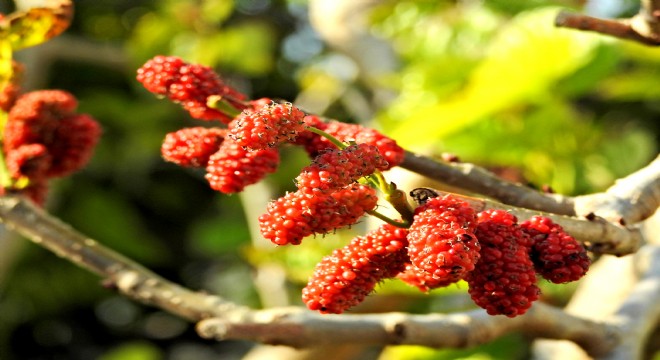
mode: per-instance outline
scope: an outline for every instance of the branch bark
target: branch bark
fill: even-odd
[[[18,196],[0,196],[0,217],[6,226],[62,257],[105,278],[105,282],[126,296],[142,303],[154,306],[194,322],[199,322],[198,331],[203,337],[221,339],[247,339],[266,343],[296,346],[309,346],[321,343],[333,343],[416,344],[437,347],[441,346],[466,347],[488,342],[506,333],[522,331],[533,336],[568,339],[579,344],[592,354],[606,353],[617,344],[618,335],[613,327],[567,314],[562,311],[538,302],[526,315],[513,319],[489,316],[482,310],[450,315],[410,315],[398,313],[359,315],[326,316],[295,308],[277,308],[266,310],[253,310],[225,300],[218,296],[193,291],[164,279],[136,263],[85,236]]]
[[[587,31],[590,31],[622,39],[635,41],[646,45],[655,46],[660,45],[660,2],[656,0],[642,0],[639,12],[631,18],[619,19],[603,19],[565,11],[561,11],[557,16],[555,20],[555,26]]]

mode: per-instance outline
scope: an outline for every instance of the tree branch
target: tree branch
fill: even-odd
[[[203,337],[214,338],[247,339],[266,343],[305,346],[321,343],[358,342],[364,343],[397,344],[407,343],[434,346],[466,347],[488,342],[504,334],[516,331],[523,331],[528,334],[550,338],[568,339],[579,344],[592,354],[605,353],[616,345],[618,336],[612,327],[566,314],[560,310],[537,302],[526,315],[513,319],[489,316],[482,310],[450,315],[408,315],[399,313],[360,315],[326,316],[295,308],[276,308],[268,310],[252,310],[225,300],[220,297],[190,290],[162,278],[147,269],[85,236],[18,196],[0,196],[0,218],[8,227],[64,258],[105,278],[108,285],[115,287],[124,295],[137,301],[160,308],[180,317],[199,323],[198,330]]]
[[[166,280],[131,260],[103,246],[94,240],[79,233],[68,225],[53,217],[27,200],[15,195],[0,197],[0,218],[7,228],[13,230],[58,255],[104,278],[107,286],[116,288],[125,295],[140,302],[158,307],[189,320],[197,321],[205,317],[218,316],[227,312],[239,313],[248,309],[218,297],[192,291]]]
[[[488,200],[453,194],[455,196],[465,201],[478,212],[490,209],[504,209],[516,216],[521,222],[537,215],[548,217],[561,226],[579,241],[584,243],[590,251],[602,254],[611,254],[619,256],[630,254],[638,250],[645,241],[639,228],[627,228],[607,221],[601,217],[593,216],[583,219],[548,213],[511,206]],[[433,190],[439,194],[444,194],[440,191]]]
[[[640,10],[637,14],[630,18],[622,19],[603,19],[566,11],[562,11],[556,16],[555,23],[556,27],[563,27],[586,31],[590,31],[622,39],[635,41],[644,44],[652,46],[656,46],[660,45],[660,3],[656,0],[642,0]]]
[[[222,318],[207,319],[198,323],[197,329],[200,336],[219,340],[238,339],[257,341],[265,343],[301,347],[317,345],[357,343],[364,344],[412,344],[436,347],[466,348],[489,342],[508,333],[519,332],[538,337],[567,339],[577,343],[589,353],[595,355],[604,354],[617,344],[618,335],[611,328],[600,323],[587,321],[574,316],[569,316],[561,310],[538,302],[524,315],[512,319],[500,316],[491,316],[482,310],[446,315],[441,314],[415,315],[398,313],[342,315],[321,315],[297,308],[284,308],[255,311],[238,323]]]
[[[650,164],[638,171],[624,178],[617,180],[614,185],[607,189],[604,193],[600,193],[576,197],[574,201],[576,214],[583,216],[593,213],[612,221],[628,224],[636,223],[645,219],[652,215],[660,205],[660,156],[657,156]]]
[[[437,161],[428,157],[407,151],[403,161],[399,166],[403,168],[449,185],[494,198],[504,203],[519,207],[544,211],[557,214],[574,215],[574,206],[571,198],[555,194],[545,194],[525,186],[509,182],[474,164]]]

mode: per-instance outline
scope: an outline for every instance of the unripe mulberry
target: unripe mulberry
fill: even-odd
[[[408,237],[409,245],[408,252],[411,262],[415,268],[430,275],[440,284],[449,284],[460,280],[469,272],[473,270],[479,258],[480,247],[476,237],[473,232],[476,226],[476,215],[473,209],[465,202],[450,195],[433,198],[417,208],[410,228]]]
[[[222,111],[210,108],[207,104],[208,96],[217,95],[237,109],[244,109],[247,105],[242,101],[247,97],[224,83],[220,77],[209,67],[197,64],[190,64],[177,57],[171,56],[156,56],[144,64],[137,72],[137,80],[148,90],[156,94],[166,96],[173,101],[180,103],[190,114],[194,118],[204,120],[217,120],[227,123],[233,118]]]
[[[540,216],[535,216],[520,224],[524,231],[531,237],[532,245],[530,255],[536,270],[542,277],[554,283],[560,284],[577,280],[587,273],[590,265],[590,260],[584,247],[570,235],[564,231],[560,225],[554,223],[551,219]]]
[[[356,181],[360,178],[371,174],[376,170],[380,170],[387,167],[387,163],[380,154],[375,146],[364,144],[353,144],[341,150],[328,148],[315,159],[312,164],[304,168],[296,179],[297,188],[302,191],[315,193],[343,187],[351,183]]]
[[[469,293],[476,304],[485,309],[491,315],[501,314],[510,317],[524,314],[534,301],[538,299],[540,291],[536,284],[536,276],[533,264],[528,253],[529,237],[518,227],[516,217],[503,210],[487,210],[479,213],[479,222],[475,233],[481,245],[481,257],[474,270],[467,274],[465,278],[469,286]]]
[[[233,139],[238,144],[252,150],[276,146],[281,143],[294,141],[298,133],[305,130],[305,124],[302,120],[306,114],[290,103],[271,103],[271,104],[253,109],[246,109],[231,122],[229,124],[229,137]]]
[[[319,311],[323,313],[340,313],[362,302],[366,296],[372,292],[378,282],[386,278],[391,278],[404,269],[407,257],[405,249],[406,243],[406,230],[386,224],[362,236],[356,237],[351,242],[341,249],[334,250],[332,254],[324,258],[317,265],[313,275],[303,290],[302,299],[309,309]]]
[[[249,151],[232,141],[224,141],[217,152],[211,155],[206,166],[206,173],[205,177],[213,189],[228,194],[242,191],[247,186],[253,184],[261,180],[268,174],[275,172],[280,162],[279,152],[274,148],[272,148]]]
[[[388,164],[384,170],[387,170],[402,163],[405,153],[404,149],[397,145],[396,141],[386,136],[374,129],[364,127],[360,125],[344,123],[336,121],[324,122],[316,116],[310,115],[304,118],[308,125],[322,130],[343,142],[348,142],[353,141],[359,144],[365,143],[377,147],[381,155]],[[311,157],[315,157],[324,150],[328,148],[334,148],[334,145],[327,139],[311,132],[303,132],[296,141],[297,145],[302,145]]]
[[[164,159],[181,166],[190,167],[206,167],[208,161],[211,156],[218,151],[226,135],[226,130],[217,128],[191,127],[193,128],[184,128],[174,132],[167,134],[161,147],[161,153]]]

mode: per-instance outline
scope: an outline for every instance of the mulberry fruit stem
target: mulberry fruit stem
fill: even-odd
[[[414,212],[409,203],[405,192],[401,190],[396,188],[396,184],[392,183],[388,183],[388,190],[385,194],[385,200],[389,202],[400,215],[405,223],[410,224],[413,222]]]
[[[314,133],[319,135],[327,139],[339,149],[343,149],[347,147],[348,145],[342,142],[333,136],[329,134],[322,130],[312,126],[307,126],[306,129],[307,130]]]
[[[212,95],[207,98],[207,105],[208,107],[219,111],[227,115],[231,118],[234,118],[240,114],[242,110],[235,107],[231,102],[226,100],[226,98],[220,95]],[[235,102],[239,102],[236,98],[231,100]]]
[[[387,223],[400,228],[409,228],[410,226],[410,222],[406,220],[400,221],[395,220],[381,213],[376,210],[367,211],[368,214],[377,218]]]

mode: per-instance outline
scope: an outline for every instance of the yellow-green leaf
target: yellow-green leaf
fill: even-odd
[[[45,7],[40,7],[32,8],[26,11],[20,11],[10,14],[3,22],[2,31],[1,35],[2,39],[9,42],[13,51],[40,44],[62,33],[70,24],[73,14],[73,5],[70,0],[48,0]]]

